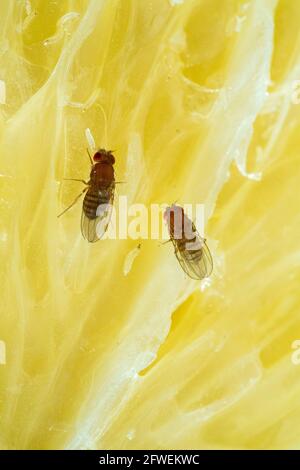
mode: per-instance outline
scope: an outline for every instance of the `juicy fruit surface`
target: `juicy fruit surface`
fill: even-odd
[[[158,449],[299,448],[300,429],[299,422],[300,367],[292,359],[292,344],[300,337],[299,266],[300,97],[299,46],[300,1],[296,0],[169,0],[60,0],[5,1],[0,4],[0,128],[1,182],[0,215],[1,289],[0,339],[5,347],[5,361],[0,366],[1,449],[94,449]],[[86,152],[86,128],[90,130],[98,146],[115,150],[117,179],[125,181],[117,190],[134,203],[205,203],[206,235],[214,260],[214,271],[209,281],[195,282],[185,278],[169,245],[161,247],[156,241],[134,240],[104,240],[92,245],[80,237],[80,203],[59,220],[56,215],[78,195],[82,187],[74,182],[63,182],[63,178],[86,178],[90,170]]]

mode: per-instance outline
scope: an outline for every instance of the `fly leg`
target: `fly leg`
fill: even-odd
[[[88,189],[88,187],[86,187],[75,199],[72,204],[67,207],[64,211],[57,216],[58,218],[60,217],[66,212],[73,207],[82,196]]]
[[[93,161],[88,148],[86,149],[90,160],[91,165],[93,166]]]
[[[86,185],[89,185],[89,182],[84,181],[86,180],[81,179],[67,178],[63,178],[64,180],[73,181],[81,182]]]
[[[160,242],[158,246],[162,246],[172,241],[170,238],[169,240],[168,240],[164,242]]]

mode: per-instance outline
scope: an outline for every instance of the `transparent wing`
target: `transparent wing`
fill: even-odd
[[[81,223],[81,231],[84,239],[92,243],[97,241],[102,238],[107,229],[111,219],[114,197],[114,188],[110,188],[109,190],[99,191],[99,204],[96,211],[96,216],[92,218],[87,216],[82,208]],[[109,201],[104,203],[103,201]]]
[[[210,276],[212,272],[213,268],[213,262],[211,254],[205,240],[198,235],[197,245],[198,245],[197,249],[189,250],[179,250],[175,239],[173,242],[175,250],[175,254],[182,268],[187,275],[193,279],[200,280]]]

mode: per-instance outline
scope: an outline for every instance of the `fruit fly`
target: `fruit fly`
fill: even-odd
[[[211,274],[213,267],[213,260],[205,240],[199,235],[193,222],[186,215],[182,207],[173,204],[171,207],[167,207],[164,213],[164,218],[168,226],[169,234],[175,250],[175,254],[182,268],[187,275],[193,279],[200,280],[207,277]]]
[[[86,188],[79,194],[72,204],[65,209],[58,217],[62,215],[74,205],[84,193],[85,194],[82,207],[81,226],[81,231],[84,238],[90,242],[95,242],[101,238],[106,231],[110,221],[114,198],[115,184],[114,166],[115,160],[111,150],[100,149],[93,155],[93,160],[88,152],[91,164],[90,178],[88,182],[77,179],[68,179],[74,181],[79,181],[85,184]]]

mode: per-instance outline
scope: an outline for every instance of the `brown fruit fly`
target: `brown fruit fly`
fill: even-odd
[[[211,254],[205,240],[199,235],[193,222],[186,215],[182,207],[173,204],[172,206],[166,208],[164,214],[164,218],[168,226],[169,234],[175,250],[175,254],[184,272],[193,279],[200,280],[207,277],[211,274],[213,267],[213,262]]]
[[[106,231],[110,221],[114,198],[115,186],[116,185],[113,164],[114,166],[115,160],[111,150],[100,149],[93,155],[93,160],[88,152],[91,164],[90,178],[88,182],[78,179],[68,179],[74,181],[79,181],[85,184],[86,188],[80,193],[70,206],[67,207],[58,217],[62,215],[76,203],[84,193],[86,193],[83,201],[81,221],[81,231],[84,238],[91,243],[98,241],[103,236]]]

